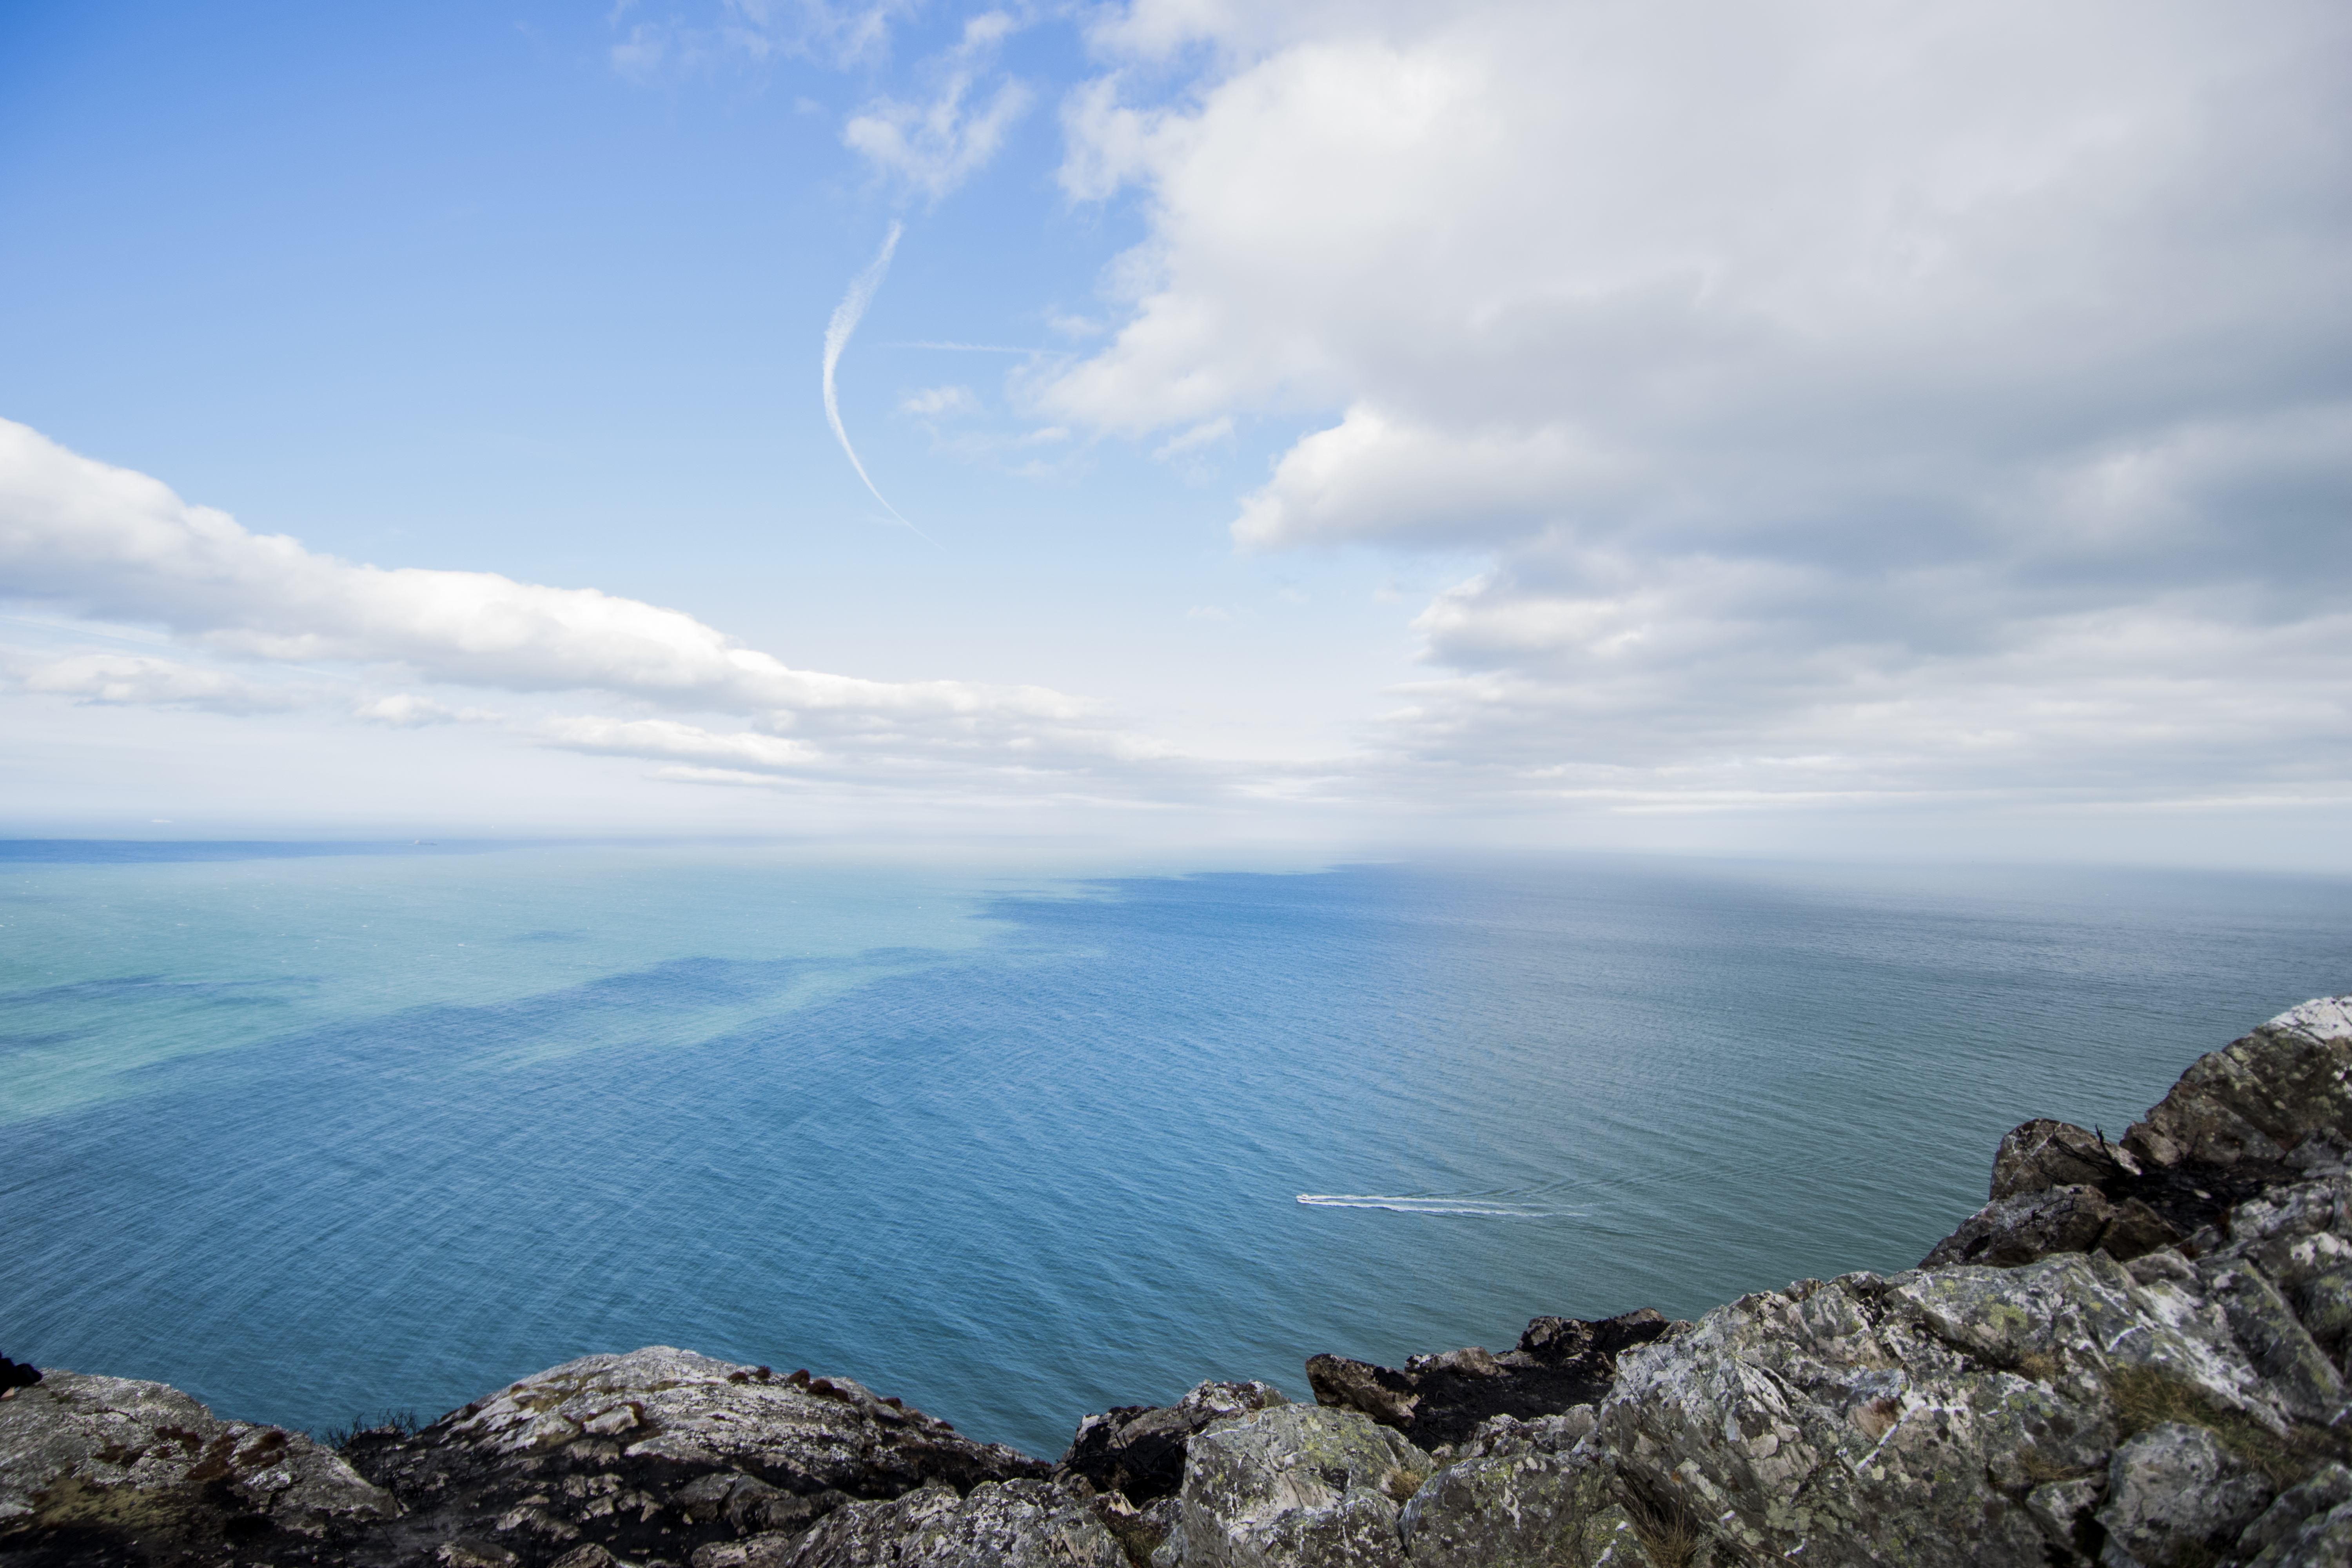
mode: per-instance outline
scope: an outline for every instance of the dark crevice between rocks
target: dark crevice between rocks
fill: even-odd
[[[1359,1411],[1398,1430],[1425,1450],[1462,1443],[1484,1422],[1500,1415],[1526,1421],[1600,1402],[1614,1384],[1620,1354],[1688,1328],[1644,1309],[1600,1321],[1541,1316],[1531,1321],[1514,1351],[1495,1357],[1477,1348],[1412,1358],[1402,1371],[1328,1354],[1310,1358],[1306,1368],[1318,1404]]]
[[[1932,1268],[1966,1263],[2013,1268],[2055,1253],[2098,1251],[2124,1262],[2171,1247],[2192,1258],[2220,1238],[2231,1210],[2268,1189],[2305,1180],[2303,1170],[2284,1161],[2242,1157],[2223,1161],[2188,1156],[2160,1164],[2131,1138],[2114,1143],[2100,1132],[2046,1119],[2021,1123],[2003,1138],[1994,1163],[1990,1202],[1930,1251],[1920,1266]]]
[[[2147,1206],[2179,1237],[2187,1238],[2208,1227],[2221,1227],[2231,1209],[2273,1187],[2304,1180],[2303,1173],[2282,1163],[2242,1162],[2229,1165],[2191,1163],[2134,1173],[2119,1171],[2098,1185],[2104,1196],[2120,1208],[2135,1201]]]

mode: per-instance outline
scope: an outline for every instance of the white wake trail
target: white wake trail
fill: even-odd
[[[1532,1218],[1555,1217],[1558,1211],[1540,1209],[1523,1205],[1482,1199],[1402,1195],[1300,1194],[1297,1199],[1299,1204],[1313,1206],[1385,1209],[1392,1212],[1487,1217]]]
[[[895,521],[929,541],[929,537],[896,510],[878,490],[855,450],[839,413],[835,382],[835,370],[843,352],[882,281],[903,232],[903,223],[894,221],[874,262],[854,280],[831,318],[825,336],[823,372],[824,404],[830,426],[856,472],[870,492]]]

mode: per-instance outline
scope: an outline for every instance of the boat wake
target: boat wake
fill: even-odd
[[[1507,1218],[1555,1217],[1560,1211],[1538,1208],[1528,1205],[1480,1198],[1443,1196],[1299,1194],[1296,1199],[1299,1204],[1313,1206],[1380,1209],[1405,1213]]]

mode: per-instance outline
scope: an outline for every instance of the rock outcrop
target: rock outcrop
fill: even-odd
[[[704,1548],[740,1546],[772,1557],[835,1510],[858,1500],[888,1500],[929,1485],[968,1492],[985,1483],[1043,1479],[1047,1467],[1005,1447],[971,1442],[943,1423],[845,1378],[783,1376],[662,1346],[620,1355],[589,1356],[533,1375],[414,1433],[365,1433],[346,1447],[358,1469],[402,1500],[406,1514],[383,1529],[354,1562],[406,1563],[447,1544],[496,1563],[552,1563],[592,1545],[623,1562],[698,1560]]]
[[[764,1555],[758,1541],[738,1548],[706,1549],[695,1557],[695,1568],[730,1568],[772,1563],[796,1568],[1130,1568],[1128,1557],[1084,1498],[1062,1487],[1033,1479],[982,1483],[962,1497],[948,1485],[929,1486],[890,1501],[853,1503],[835,1510],[782,1554]]]
[[[361,1478],[345,1459],[305,1436],[274,1427],[216,1420],[196,1399],[160,1384],[52,1370],[31,1384],[13,1385],[0,1409],[0,1550],[12,1563],[51,1564],[187,1561],[250,1563],[331,1559],[400,1510],[392,1496]]]
[[[1099,1492],[1115,1492],[1139,1507],[1174,1495],[1181,1485],[1190,1439],[1216,1420],[1288,1404],[1286,1397],[1268,1384],[1255,1381],[1235,1383],[1204,1382],[1189,1392],[1176,1405],[1165,1407],[1125,1406],[1084,1417],[1055,1470],[1057,1478],[1080,1477]]]
[[[1317,1405],[1291,1405],[1266,1384],[1202,1384],[1171,1407],[1127,1406],[1085,1419],[1057,1467],[979,1442],[846,1380],[786,1376],[664,1348],[581,1360],[524,1380],[418,1430],[356,1434],[336,1454],[278,1429],[226,1423],[164,1386],[54,1372],[0,1398],[0,1563],[428,1563],[456,1568],[1706,1568],[1736,1563],[2092,1565],[2107,1568],[2343,1568],[2352,1542],[2352,997],[2305,1004],[2202,1059],[2121,1138],[2042,1120],[2001,1141],[1987,1205],[1912,1270],[1794,1282],[1675,1324],[1648,1311],[1595,1322],[1545,1317],[1502,1356],[1470,1347],[1388,1368],[1327,1355],[1307,1363]]]
[[[1313,1356],[1306,1363],[1309,1383],[1319,1405],[1356,1410],[1396,1429],[1424,1447],[1461,1442],[1483,1423],[1499,1415],[1526,1419],[1558,1414],[1597,1401],[1612,1388],[1622,1353],[1690,1328],[1645,1309],[1597,1321],[1546,1316],[1532,1320],[1513,1351],[1496,1356],[1477,1346],[1412,1358],[1402,1371],[1329,1354]]]
[[[2319,1169],[2342,1163],[2352,1142],[2352,1085],[2345,1076],[2352,1047],[2352,998],[2322,998],[2292,1009],[2191,1065],[2163,1100],[2112,1143],[2100,1131],[2047,1120],[2029,1121],[2004,1136],[1995,1158],[1988,1205],[1928,1253],[1923,1268],[1979,1262],[2010,1268],[2056,1252],[2100,1250],[2122,1261],[2172,1246],[2193,1257],[2221,1243],[2224,1218],[2239,1205]]]
[[[1405,1559],[1398,1526],[1399,1512],[1437,1467],[1434,1459],[1391,1429],[1358,1412],[1317,1406],[1284,1405],[1213,1424],[1190,1443],[1175,1531],[1150,1559],[1153,1568],[1258,1568],[1274,1563],[1313,1568],[1361,1564],[1402,1568]]]
[[[1211,1382],[1198,1384],[1172,1407],[1127,1406],[1084,1417],[1055,1472],[1055,1480],[1092,1494],[1097,1518],[1113,1533],[1133,1563],[1143,1564],[1175,1529],[1181,1513],[1177,1495],[1182,1484],[1192,1439],[1215,1422],[1287,1404],[1286,1395],[1264,1382]]]
[[[215,1421],[194,1400],[162,1385],[54,1372],[0,1405],[0,1561],[52,1562],[439,1563],[453,1568],[593,1568],[656,1561],[713,1568],[702,1554],[719,1547],[719,1562],[781,1562],[816,1521],[861,1500],[888,1500],[927,1486],[975,1494],[989,1483],[1041,1480],[1047,1467],[1008,1448],[970,1441],[943,1423],[845,1379],[781,1376],[665,1346],[581,1359],[531,1376],[413,1433],[391,1426],[355,1434],[338,1455],[284,1430]]]

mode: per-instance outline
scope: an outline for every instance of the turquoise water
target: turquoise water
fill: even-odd
[[[2307,995],[2352,990],[2352,882],[2183,873],[1832,868],[1599,858],[1342,867],[1306,874],[1054,875],[830,860],[780,847],[347,847],[342,851],[0,845],[1,1352],[39,1363],[168,1380],[233,1415],[317,1429],[392,1405],[434,1414],[567,1356],[654,1342],[855,1376],[984,1436],[1051,1456],[1085,1411],[1172,1396],[1203,1375],[1260,1376],[1303,1394],[1302,1359],[1325,1350],[1383,1360],[1472,1342],[1504,1346],[1536,1312],[1598,1316],[1651,1304],[1680,1315],[1796,1277],[1908,1265],[1979,1201],[1999,1132],[2035,1113],[2120,1130],[2198,1054]]]

